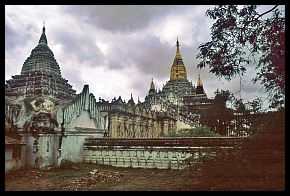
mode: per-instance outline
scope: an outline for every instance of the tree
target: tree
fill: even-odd
[[[226,91],[221,90],[220,92],[218,89],[215,93],[215,97],[212,105],[208,107],[204,110],[202,110],[201,115],[201,124],[209,127],[213,130],[219,134],[223,136],[226,136],[232,119],[233,119],[233,114],[232,110],[226,107],[227,103],[227,101],[232,101],[233,97],[232,92],[231,94],[228,90]]]
[[[257,98],[251,101],[247,102],[247,105],[249,109],[250,114],[248,120],[251,126],[250,127],[250,132],[254,133],[258,131],[263,123],[264,123],[265,119],[265,118],[269,118],[264,112],[263,114],[262,105],[262,100],[261,98]],[[271,115],[270,113],[269,115]]]
[[[239,7],[235,5],[219,5],[206,11],[206,16],[216,21],[211,28],[211,41],[204,43],[199,46],[199,52],[197,56],[201,61],[197,66],[200,68],[209,66],[211,72],[219,77],[223,77],[228,80],[238,76],[241,77],[249,67],[256,63],[255,68],[260,71],[252,81],[255,83],[259,81],[264,87],[269,95],[269,99],[273,108],[285,108],[285,16],[284,11],[278,9],[278,5],[274,6],[270,9],[262,13],[258,13],[256,5],[247,5]],[[269,17],[265,17],[269,14],[273,15]],[[255,58],[259,58],[257,62]]]
[[[249,106],[250,110],[253,114],[258,114],[263,112],[262,107],[262,100],[261,98],[257,98],[253,100],[248,102],[247,105]]]

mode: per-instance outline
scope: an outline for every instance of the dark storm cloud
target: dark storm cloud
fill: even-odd
[[[140,37],[140,39],[132,39],[124,37],[124,39],[119,41],[119,43],[115,43],[114,47],[108,59],[108,63],[107,68],[110,69],[122,69],[126,67],[134,67],[138,69],[141,74],[148,75],[152,77],[158,77],[165,78],[168,76],[169,70],[175,54],[175,48],[166,46],[166,45],[161,43],[158,38],[150,36],[147,37]]]
[[[170,71],[169,72],[175,53],[175,48],[173,47],[169,47],[164,44],[161,43],[158,38],[154,37],[149,37],[145,39],[140,43],[138,43],[138,45],[135,50],[136,51],[132,56],[132,58],[140,72],[147,75],[151,75],[152,77],[156,77],[160,78],[165,79],[167,78]],[[142,48],[141,47],[143,48],[138,50],[138,48]]]
[[[86,22],[99,27],[106,30],[113,31],[133,31],[139,29],[145,28],[150,22],[150,21],[169,13],[181,11],[187,6],[173,6],[169,5],[165,6],[143,5],[118,5],[120,6],[112,5],[100,5],[88,6],[82,5],[84,6],[64,6],[63,10],[77,17]]]

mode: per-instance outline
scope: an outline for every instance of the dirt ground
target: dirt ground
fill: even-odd
[[[254,165],[249,168],[242,166],[243,164],[237,164],[225,161],[222,166],[218,162],[216,166],[212,164],[206,166],[206,170],[202,171],[196,168],[192,169],[187,168],[182,170],[150,169],[120,168],[108,166],[103,166],[92,164],[76,164],[61,168],[37,169],[23,169],[10,172],[5,175],[5,190],[8,191],[204,191],[227,190],[284,190],[285,179],[283,165],[280,163],[268,165]]]
[[[79,190],[98,191],[167,191],[180,191],[185,190],[197,183],[197,178],[198,172],[194,172],[188,169],[182,170],[170,170],[131,168],[119,168],[107,166],[102,166],[91,164],[76,164],[69,167],[63,168],[54,168],[38,170],[34,169],[21,170],[13,171],[5,175],[5,190],[8,191],[54,191],[75,191]]]

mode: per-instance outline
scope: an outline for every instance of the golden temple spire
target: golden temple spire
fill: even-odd
[[[200,73],[199,75],[197,83],[197,86],[203,86],[202,81],[200,77]]]
[[[171,68],[170,80],[177,80],[182,81],[187,80],[187,75],[185,66],[184,66],[182,58],[180,52],[179,47],[180,45],[177,37],[176,47],[177,46],[176,50],[176,54]]]

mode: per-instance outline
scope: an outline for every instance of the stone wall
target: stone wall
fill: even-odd
[[[115,112],[111,114],[110,123],[110,136],[113,138],[146,138],[159,137],[161,133],[161,126],[159,121],[158,123],[156,116],[151,115],[151,111],[149,111],[145,114],[146,113],[126,114],[119,112]]]
[[[103,137],[103,131],[94,132],[96,131],[91,131],[64,132],[66,133],[57,132],[50,134],[41,134],[21,133],[21,140],[26,143],[25,150],[25,161],[24,165],[27,167],[33,167],[40,168],[44,167],[60,165],[63,160],[67,160],[73,162],[84,162],[84,156],[83,145],[86,138],[98,138]]]
[[[108,149],[103,149],[89,148],[85,150],[85,162],[90,163],[94,163],[102,165],[108,165],[120,167],[146,168],[153,168],[166,169],[170,168],[175,169],[181,169],[186,167],[185,160],[193,155],[191,153],[183,152],[176,152],[172,149],[168,150],[161,148],[152,150],[147,150],[144,148],[129,148],[125,149],[121,146],[112,150]]]
[[[26,134],[19,134],[23,137],[21,137],[21,141],[26,143],[25,154],[26,154],[25,159],[25,166],[30,167],[44,167],[49,166],[56,165],[57,159],[58,153],[57,155],[58,150],[59,136],[58,134],[34,134],[28,133]]]
[[[201,157],[208,156],[215,156],[218,151],[234,150],[242,140],[237,138],[185,138],[173,139],[167,138],[169,139],[86,139],[84,144],[85,162],[90,163],[94,163],[104,165],[108,165],[120,167],[147,168],[156,168],[165,169],[169,168],[174,169],[182,169],[199,161]]]
[[[25,145],[5,145],[5,173],[11,170],[18,169],[19,169],[25,165]],[[20,157],[16,157],[18,158],[13,157],[13,152],[15,149],[16,148],[20,148]]]
[[[65,135],[62,139],[61,154],[58,160],[57,164],[60,165],[63,160],[68,160],[72,162],[83,162],[85,157],[84,152],[83,146],[86,138],[99,138],[103,137],[103,132],[101,131],[99,132],[77,132],[65,133]]]

